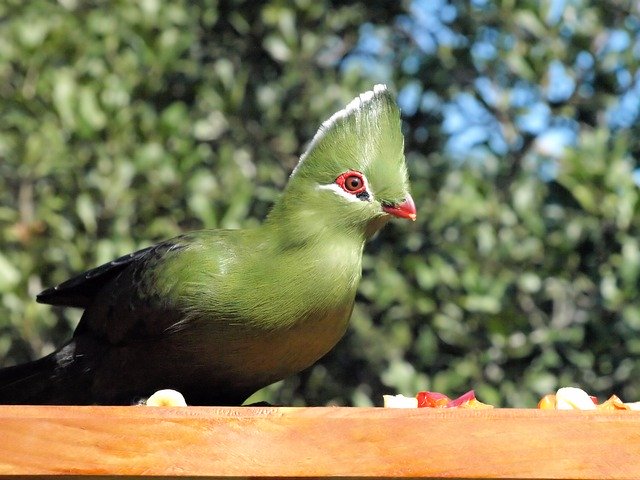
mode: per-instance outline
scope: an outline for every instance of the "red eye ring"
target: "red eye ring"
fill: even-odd
[[[356,195],[365,191],[366,191],[366,183],[364,177],[364,175],[359,172],[355,171],[347,171],[339,176],[336,180],[335,183],[339,185],[345,192]]]

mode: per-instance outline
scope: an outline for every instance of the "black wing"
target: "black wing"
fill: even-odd
[[[182,247],[179,238],[148,247],[118,258],[110,262],[89,270],[66,281],[54,287],[44,290],[35,299],[40,303],[54,305],[87,308],[93,301],[102,288],[124,270],[133,264],[145,263],[152,258],[157,258],[168,252]]]

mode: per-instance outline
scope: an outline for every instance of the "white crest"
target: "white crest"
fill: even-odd
[[[341,119],[346,117],[359,110],[372,101],[376,95],[383,93],[387,91],[387,86],[383,84],[376,84],[373,89],[362,93],[349,102],[344,108],[334,113],[330,118],[323,122],[316,133],[305,151],[302,155],[298,164],[291,174],[294,175],[299,165],[303,162],[307,155],[321,139],[325,136],[326,132],[330,130],[333,125]]]

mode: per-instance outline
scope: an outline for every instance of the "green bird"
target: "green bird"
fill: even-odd
[[[33,362],[0,370],[0,403],[67,404],[132,404],[160,389],[171,388],[182,392],[190,405],[239,405],[256,390],[308,368],[335,346],[346,331],[359,282],[364,244],[391,216],[415,220],[416,210],[409,189],[398,108],[391,93],[381,84],[360,95],[323,123],[293,171],[285,189],[263,223],[256,228],[236,230],[205,230],[188,233],[130,254],[90,270],[38,295],[37,302],[85,309],[71,340],[56,352]]]

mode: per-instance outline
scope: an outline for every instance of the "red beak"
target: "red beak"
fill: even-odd
[[[416,219],[416,207],[411,195],[407,194],[405,201],[399,204],[393,205],[383,205],[383,210],[387,213],[394,216],[401,218],[406,218],[415,221]]]

